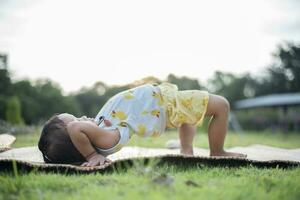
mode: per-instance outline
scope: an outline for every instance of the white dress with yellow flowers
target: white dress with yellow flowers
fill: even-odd
[[[97,148],[101,154],[106,155],[111,154],[121,149],[129,140],[132,134],[136,134],[142,137],[152,136],[154,137],[159,135],[165,131],[166,125],[166,112],[159,87],[150,84],[146,84],[122,92],[117,94],[108,100],[99,112],[95,118],[96,121],[102,116],[112,122],[112,126],[108,127],[102,123],[98,126],[101,128],[108,129],[118,129],[120,133],[120,140],[118,144],[114,147],[110,149],[103,149]]]

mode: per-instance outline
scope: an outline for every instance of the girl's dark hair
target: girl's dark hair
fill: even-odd
[[[79,164],[87,160],[80,154],[80,153],[73,144],[67,131],[66,125],[63,121],[58,118],[58,113],[49,119],[45,124],[42,130],[38,145],[39,150],[42,152],[44,161],[47,163],[51,163],[72,164]]]

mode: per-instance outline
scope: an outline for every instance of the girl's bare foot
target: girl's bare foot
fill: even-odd
[[[193,153],[193,149],[192,148],[190,149],[181,149],[180,152],[183,156],[184,155],[193,156],[194,154]]]
[[[212,153],[211,151],[210,156],[220,156],[231,157],[246,158],[247,156],[247,154],[244,154],[231,152],[221,151],[223,152]]]

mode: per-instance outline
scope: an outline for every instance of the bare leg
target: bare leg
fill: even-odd
[[[196,133],[197,128],[195,126],[188,124],[182,124],[182,125],[179,129],[179,135],[181,147],[181,154],[192,155],[193,155],[193,140]]]
[[[224,142],[227,132],[228,115],[230,110],[230,106],[227,100],[223,97],[216,95],[210,94],[209,96],[209,100],[206,115],[212,117],[210,121],[208,131],[208,135],[210,150],[210,156],[229,156],[242,157],[246,157],[246,155],[244,154],[233,153],[224,151]]]

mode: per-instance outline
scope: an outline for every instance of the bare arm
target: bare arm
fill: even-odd
[[[103,156],[102,156],[96,152],[93,146],[94,145],[101,148],[108,148],[112,147],[117,143],[119,138],[119,134],[115,131],[111,131],[99,128],[98,126],[91,122],[87,121],[73,121],[75,122],[71,122],[67,125],[67,129],[70,136],[71,140],[80,153],[90,162],[90,161],[95,159],[95,155],[96,156],[100,159],[97,159],[98,164],[94,162],[86,166],[91,166],[99,164],[103,164],[105,160]]]

